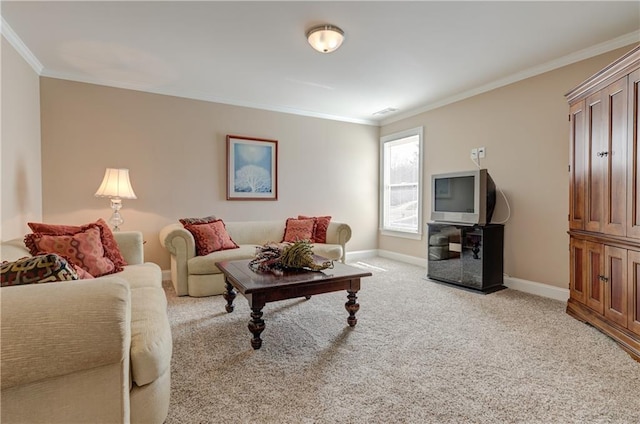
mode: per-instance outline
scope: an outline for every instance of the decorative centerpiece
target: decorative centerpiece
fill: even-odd
[[[314,255],[309,241],[303,240],[292,243],[285,242],[281,243],[268,243],[262,246],[256,248],[256,257],[248,263],[251,270],[258,272],[280,272],[289,269],[305,269],[315,271],[319,271],[333,267],[333,261]]]

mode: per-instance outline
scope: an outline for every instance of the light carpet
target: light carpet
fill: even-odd
[[[362,279],[357,326],[351,329],[346,323],[346,291],[317,295],[308,300],[294,299],[267,304],[263,311],[266,328],[262,335],[263,347],[255,352],[250,345],[248,304],[241,294],[235,299],[235,312],[226,314],[222,296],[203,298],[176,297],[169,283],[165,283],[174,343],[171,402],[167,423],[589,423],[640,423],[640,365],[607,337],[565,314],[565,303],[508,289],[487,296],[424,280],[425,269],[382,258],[373,258],[352,264],[372,270],[374,276]]]

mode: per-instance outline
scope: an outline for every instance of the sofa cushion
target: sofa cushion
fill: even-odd
[[[38,233],[28,234],[25,238],[25,243],[32,255],[37,255],[41,253],[56,253],[70,260],[72,263],[81,267],[95,277],[109,274],[120,271],[122,268],[115,265],[107,256],[102,243],[100,227],[94,224],[90,224],[83,231],[70,235],[49,235]]]
[[[329,225],[331,220],[331,216],[322,216],[314,217],[299,215],[297,219],[314,219],[315,223],[315,226],[311,241],[314,243],[326,243],[326,236]]]
[[[16,239],[1,242],[0,247],[0,261],[15,261],[22,258],[27,256],[31,256],[29,250],[24,243],[24,238]]]
[[[133,380],[138,387],[151,383],[169,369],[172,352],[172,338],[166,310],[167,304],[165,293],[161,287],[140,287],[131,290],[131,373]]]
[[[112,232],[107,223],[101,218],[94,223],[87,224],[82,226],[63,225],[40,223],[29,222],[28,225],[34,233],[38,233],[50,235],[72,235],[83,231],[90,225],[96,225],[100,228],[102,244],[108,258],[119,268],[128,264],[122,255]]]
[[[289,218],[286,220],[285,233],[282,241],[287,242],[293,242],[306,240],[308,241],[312,240],[315,227],[315,219],[303,219]]]
[[[205,256],[197,256],[188,260],[187,265],[189,274],[193,274],[204,275],[222,273],[216,265],[216,262],[230,260],[251,259],[255,257],[257,245],[240,245],[238,249],[218,251]]]
[[[64,258],[56,254],[44,254],[35,256],[23,258],[13,262],[3,262],[0,266],[0,287],[19,285],[78,280],[78,275],[74,267]]]
[[[126,266],[122,271],[117,274],[117,276],[127,281],[132,289],[143,287],[147,287],[162,288],[162,273],[160,267],[154,263],[149,262],[147,263]]]
[[[282,241],[284,235],[286,220],[274,220],[272,221],[263,221],[225,222],[226,229],[235,242],[239,245],[263,245],[270,242],[278,242]]]
[[[216,220],[212,222],[201,224],[188,224],[184,226],[194,237],[196,248],[196,255],[201,256],[207,255],[210,253],[222,250],[235,249],[239,247],[231,238],[227,232],[223,220]]]
[[[343,250],[341,245],[337,244],[312,244],[312,249],[314,254],[320,256],[333,260],[340,260],[343,254]]]

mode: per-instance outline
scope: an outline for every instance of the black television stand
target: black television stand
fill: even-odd
[[[470,290],[487,294],[506,288],[503,284],[503,250],[504,226],[500,224],[488,224],[483,226],[433,222],[428,224],[428,259],[427,278],[438,282],[442,282]]]

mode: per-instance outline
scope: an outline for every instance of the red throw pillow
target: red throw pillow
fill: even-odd
[[[184,226],[193,236],[195,240],[197,256],[204,256],[216,251],[234,249],[239,247],[230,237],[222,220],[216,220],[212,222],[200,224],[188,224]]]
[[[113,262],[115,266],[119,268],[128,265],[121,253],[111,230],[106,222],[101,218],[95,222],[81,226],[61,225],[29,222],[28,225],[34,233],[50,235],[72,235],[85,230],[90,225],[96,225],[100,228],[102,244],[108,258]]]
[[[106,255],[101,238],[101,230],[99,226],[95,224],[91,224],[84,230],[72,235],[50,235],[38,233],[28,234],[25,238],[25,244],[34,256],[39,254],[48,253],[55,253],[66,258],[76,265],[82,268],[93,276],[97,277],[121,271],[122,267],[117,267]]]
[[[305,219],[287,218],[285,232],[283,242],[293,242],[305,240],[310,241],[313,239],[313,234],[315,226],[315,219]]]
[[[299,214],[298,219],[315,219],[316,225],[313,236],[313,243],[326,243],[326,235],[331,218],[331,216],[325,216],[311,217],[300,215]]]

